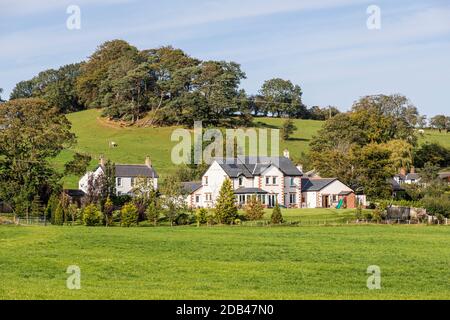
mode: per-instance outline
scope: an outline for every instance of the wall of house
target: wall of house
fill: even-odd
[[[95,177],[93,178],[95,179],[99,177],[103,172],[103,170],[99,167],[93,172],[89,172],[84,175],[79,181],[79,189],[86,193],[88,192],[88,182],[91,176]]]
[[[303,193],[304,200],[307,208],[317,208],[317,199],[318,193],[316,192],[307,192]]]
[[[284,175],[276,166],[271,166],[264,172],[263,172],[261,176],[262,180],[262,189],[266,191],[270,194],[277,194],[277,200],[280,205],[285,205],[285,192],[284,187],[285,183],[284,179]],[[272,177],[276,177],[277,181],[276,185],[272,184]],[[266,185],[266,178],[270,176],[270,183]]]
[[[214,207],[216,199],[217,199],[221,188],[223,184],[228,177],[226,173],[218,163],[215,161],[204,175],[202,179],[202,207]],[[212,201],[206,201],[206,195],[211,193],[212,197]],[[206,184],[206,177],[208,177],[208,184]]]
[[[291,206],[294,207],[300,208],[301,206],[301,177],[284,177],[284,187],[285,201],[284,205],[287,207]],[[290,194],[295,194],[296,196],[296,203],[292,204],[290,202]],[[294,180],[294,185],[291,185],[291,178],[295,179]]]

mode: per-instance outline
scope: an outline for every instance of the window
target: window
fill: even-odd
[[[207,176],[204,177],[205,183],[206,187],[209,183],[209,180]]]
[[[290,184],[292,187],[295,186],[295,178],[290,178]]]
[[[266,185],[270,185],[270,177],[266,177]]]
[[[122,186],[122,178],[117,178],[117,186],[120,187]]]
[[[210,202],[211,200],[212,202],[212,194],[208,193],[206,194],[205,195],[205,200]]]
[[[273,177],[272,179],[273,183],[273,185],[277,185],[277,177]]]
[[[196,195],[195,198],[196,203],[198,204],[200,201],[200,196],[198,195]]]
[[[244,182],[243,178],[239,178],[239,186],[242,187],[244,183]]]
[[[295,193],[291,193],[290,196],[290,204],[296,204],[296,200],[297,198]]]

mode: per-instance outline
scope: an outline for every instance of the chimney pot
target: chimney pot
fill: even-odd
[[[147,156],[145,160],[145,165],[151,168],[152,166],[152,162],[149,156]]]

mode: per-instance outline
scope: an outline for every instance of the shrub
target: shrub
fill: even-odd
[[[101,224],[102,222],[102,213],[96,205],[92,204],[90,204],[83,209],[82,217],[84,226],[97,226]]]
[[[122,207],[121,214],[121,226],[124,227],[128,227],[135,226],[137,225],[139,216],[138,211],[136,207],[133,203],[128,203]]]
[[[282,215],[281,210],[278,204],[274,207],[273,212],[271,218],[271,223],[274,224],[281,224],[283,223],[283,219]]]
[[[112,200],[108,197],[104,205],[104,218],[106,226],[109,226],[113,224],[113,217],[114,205]]]
[[[54,225],[63,225],[64,223],[64,211],[63,207],[61,203],[59,203],[55,211],[53,222]]]
[[[422,200],[423,205],[427,211],[428,214],[434,215],[436,216],[441,215],[444,217],[449,218],[450,216],[450,199],[447,195],[443,195],[439,198],[427,197]]]
[[[377,208],[373,211],[372,216],[372,220],[377,222],[381,222],[383,219],[382,211],[378,208]]]
[[[208,210],[205,209],[205,208],[201,208],[196,211],[196,218],[197,226],[199,226],[203,224],[206,224],[208,220],[207,221],[208,215]]]
[[[264,208],[261,202],[256,196],[252,196],[248,203],[247,204],[244,209],[245,213],[247,219],[253,221],[260,220],[263,218],[264,214]]]
[[[154,201],[152,202],[151,202],[146,211],[146,216],[148,220],[148,221],[152,222],[154,226],[157,226],[158,221],[161,214],[160,211],[160,209]]]

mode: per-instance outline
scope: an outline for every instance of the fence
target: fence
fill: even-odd
[[[50,224],[47,218],[45,217],[33,217],[27,218],[15,217],[15,224],[20,225],[29,225],[46,226]]]

